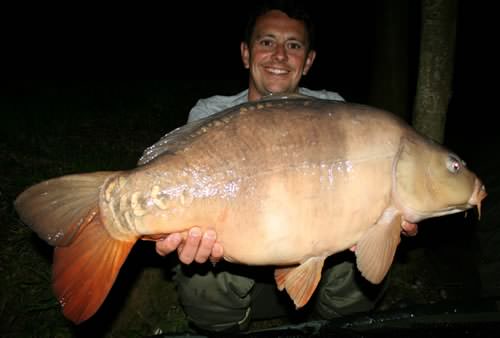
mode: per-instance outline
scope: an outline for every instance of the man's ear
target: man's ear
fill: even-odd
[[[248,69],[250,64],[249,57],[249,48],[246,42],[241,42],[240,46],[241,56],[243,63],[245,68]]]
[[[303,75],[306,75],[310,69],[315,59],[316,55],[316,54],[315,50],[310,50],[307,55],[303,71]]]

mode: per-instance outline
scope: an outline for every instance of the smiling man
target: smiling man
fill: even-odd
[[[337,93],[324,90],[312,90],[298,86],[301,78],[309,72],[316,56],[314,48],[314,30],[312,22],[300,3],[290,0],[278,1],[268,1],[251,16],[248,22],[244,40],[240,46],[243,64],[249,71],[249,88],[233,96],[214,96],[199,100],[190,112],[188,121],[194,121],[248,101],[256,101],[269,94],[298,93],[323,99],[344,100]],[[282,316],[294,310],[287,297],[279,293],[273,278],[272,269],[265,267],[236,266],[223,262],[214,267],[197,265],[177,266],[175,278],[180,301],[189,320],[196,328],[209,331],[237,331],[246,329],[251,320]],[[344,255],[338,255],[335,261],[327,263],[313,303],[313,317],[327,319],[344,315],[371,310],[385,289],[385,282],[378,286],[372,285],[362,278],[358,278],[352,253],[348,252]],[[178,250],[180,262],[187,264],[194,262],[219,261],[223,255],[223,248],[216,240],[216,233],[210,230],[203,234],[194,223],[185,241],[180,234],[171,234],[155,245],[160,256]],[[416,235],[416,225],[409,225],[403,229],[407,234]],[[139,164],[147,162],[149,153],[147,149]]]
[[[315,51],[311,49],[311,41],[303,21],[291,18],[285,13],[279,10],[271,10],[257,18],[253,31],[241,45],[241,53],[244,66],[250,71],[248,98],[250,101],[259,99],[267,94],[276,93],[296,92],[302,76],[307,74],[313,63],[316,55]]]

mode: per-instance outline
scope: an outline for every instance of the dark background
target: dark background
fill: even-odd
[[[190,109],[199,98],[215,95],[232,95],[248,87],[247,73],[241,64],[239,47],[250,1],[168,2],[159,6],[118,3],[112,8],[83,5],[69,7],[46,4],[4,12],[2,51],[3,56],[0,101],[0,212],[2,248],[0,270],[0,275],[12,278],[3,289],[11,290],[12,300],[2,301],[19,322],[32,323],[33,319],[46,321],[49,331],[54,325],[43,311],[24,317],[26,306],[34,303],[32,298],[17,296],[13,288],[34,277],[22,275],[28,265],[49,270],[50,248],[32,235],[27,248],[19,249],[15,234],[21,226],[12,207],[12,201],[25,187],[47,178],[75,172],[132,168],[143,150],[169,131],[185,123]],[[485,6],[487,2],[459,0],[454,76],[444,143],[459,154],[484,181],[490,195],[485,202],[482,225],[475,222],[475,211],[465,221],[462,214],[422,223],[417,238],[404,239],[399,249],[402,269],[413,266],[408,279],[413,281],[418,278],[439,281],[428,285],[430,289],[440,292],[435,285],[460,299],[484,294],[484,284],[488,287],[487,293],[499,296],[499,236],[498,225],[500,185],[499,140],[496,99],[498,89],[493,53],[497,39],[493,9]],[[420,1],[381,0],[377,1],[310,1],[317,27],[317,56],[314,66],[301,84],[312,89],[325,89],[338,92],[348,101],[372,104],[382,108],[403,107],[398,113],[410,120],[418,70],[420,19]],[[394,20],[399,26],[397,47],[401,63],[379,57],[385,45],[383,30],[387,20]],[[403,72],[406,80],[396,92],[387,87],[388,79]],[[46,288],[45,299],[51,299],[48,280],[38,283]],[[399,288],[406,297],[417,289],[411,287]],[[420,292],[413,301],[428,302],[432,297],[424,298]],[[47,266],[29,259],[42,255]],[[144,260],[136,257],[136,270],[146,264]],[[18,258],[20,252],[29,252],[30,258]],[[413,257],[424,250],[422,262]],[[12,318],[1,311],[2,322]],[[59,309],[54,305],[53,311],[60,320]],[[95,320],[99,325],[108,318]]]
[[[234,94],[247,86],[247,74],[241,63],[239,47],[248,9],[253,1],[212,1],[198,2],[186,1],[167,3],[162,8],[121,4],[112,8],[99,8],[83,6],[79,8],[34,7],[15,17],[12,24],[5,24],[4,47],[4,70],[2,99],[15,98],[25,102],[34,96],[53,101],[55,105],[64,100],[95,108],[98,104],[113,106],[119,101],[122,106],[144,102],[162,106],[166,119],[165,132],[185,121],[190,106],[173,111],[161,96],[175,92],[178,98],[188,97],[186,105],[193,106],[196,97],[205,97],[217,94]],[[378,105],[390,110],[392,101],[403,101],[403,107],[395,113],[411,116],[418,64],[420,21],[420,1],[401,1],[391,0],[369,1],[308,1],[317,26],[317,58],[311,71],[301,84],[312,89],[326,89],[339,92],[346,100]],[[457,132],[461,140],[465,135],[472,138],[485,137],[484,126],[489,126],[493,115],[486,102],[490,99],[488,79],[495,83],[490,63],[493,32],[490,27],[495,21],[489,19],[491,12],[484,2],[458,1],[457,39],[455,61],[455,72],[447,133]],[[395,20],[399,25],[400,62],[408,65],[401,68],[392,60],[380,60],[380,49],[385,47],[383,40],[384,20]],[[403,70],[407,79],[404,93],[395,93],[390,90],[376,91],[387,79]],[[41,80],[19,80],[33,77]]]

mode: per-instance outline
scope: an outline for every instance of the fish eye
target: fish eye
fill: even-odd
[[[446,164],[449,171],[454,174],[458,173],[465,164],[464,162],[455,156],[451,155],[450,155],[447,160],[447,162]]]

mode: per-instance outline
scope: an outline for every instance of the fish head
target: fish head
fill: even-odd
[[[416,223],[423,219],[461,212],[474,207],[478,208],[479,218],[480,216],[481,201],[487,196],[485,187],[481,180],[470,170],[459,156],[445,148],[429,140],[421,138],[409,139],[404,137],[394,163],[393,170],[393,196],[396,204],[402,209],[404,217],[409,222]]]

